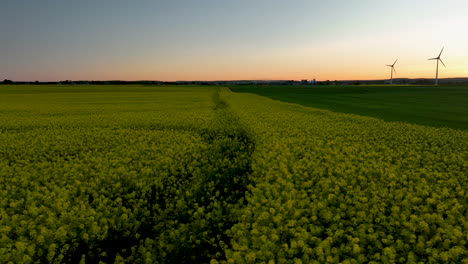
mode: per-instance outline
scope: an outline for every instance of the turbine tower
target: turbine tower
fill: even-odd
[[[438,56],[437,57],[428,59],[429,60],[437,60],[436,73],[436,77],[435,84],[437,87],[438,83],[438,71],[439,61],[444,65],[442,66],[446,67],[441,58],[440,58],[442,53],[444,49],[444,47],[443,47],[440,52]]]
[[[391,67],[391,73],[390,84],[393,84],[393,73],[395,72],[396,75],[396,71],[394,67],[394,66],[398,60],[397,58],[394,63],[391,65],[387,65],[385,66]]]

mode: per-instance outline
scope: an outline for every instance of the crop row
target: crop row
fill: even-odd
[[[112,114],[113,107],[83,105],[82,109],[51,104],[36,113],[30,109],[20,109],[13,104],[13,112],[6,111],[0,114],[3,121],[0,134],[0,184],[5,187],[0,190],[0,262],[27,263],[99,262],[158,263],[209,262],[210,258],[221,259],[230,239],[224,233],[236,222],[231,210],[242,203],[247,184],[250,165],[251,142],[244,135],[235,118],[213,89],[206,92],[198,92],[181,106],[179,96],[188,97],[186,92],[176,96],[159,93],[161,97],[166,96],[171,99],[143,111],[138,107],[129,112],[120,106]]]
[[[467,262],[468,204],[468,133],[464,131],[431,128],[401,123],[391,123],[371,118],[342,114],[278,102],[257,96],[233,93],[226,91],[221,95],[231,103],[233,110],[249,128],[250,134],[256,144],[256,150],[252,156],[252,178],[254,182],[247,196],[247,206],[238,211],[240,220],[228,233],[233,237],[232,247],[225,252],[229,263],[454,263]]]

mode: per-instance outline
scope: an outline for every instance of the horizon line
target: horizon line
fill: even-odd
[[[207,80],[172,80],[174,81],[160,80],[140,79],[134,80],[112,79],[87,79],[67,80],[45,81],[37,80],[29,81],[21,80],[17,81],[6,78],[3,80],[9,80],[13,82],[64,82],[68,81],[73,82],[83,82],[87,81],[91,82],[93,81],[104,82],[108,81],[131,82],[146,82],[150,81],[155,82],[224,82],[247,81],[262,81],[266,82],[287,81],[300,81],[304,80],[320,82],[327,81],[384,81],[391,80],[387,78],[381,79],[326,79],[322,80],[316,79],[263,79],[243,79]],[[422,79],[435,80],[436,78],[417,77],[415,78],[400,77],[398,78],[393,78],[393,80],[403,79],[414,80]],[[468,79],[468,75],[467,77],[453,77],[439,78],[439,80],[448,79]],[[0,80],[0,84],[4,81]]]

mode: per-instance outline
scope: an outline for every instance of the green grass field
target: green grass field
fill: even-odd
[[[0,263],[326,263],[468,263],[468,191],[468,131],[385,121],[376,118],[336,112],[284,102],[250,93],[236,93],[225,87],[195,86],[3,86],[0,91]],[[371,87],[351,87],[356,98],[367,97],[367,105],[382,105],[372,100],[382,100],[380,93],[365,92]],[[461,104],[465,89],[458,87],[452,106],[457,115],[466,110]],[[401,92],[390,98],[411,100]],[[344,100],[335,90],[329,97]],[[426,116],[420,102],[414,105]],[[427,98],[423,104],[432,109]],[[275,88],[280,95],[284,88]],[[323,89],[322,96],[331,91]]]
[[[432,126],[468,129],[468,86],[441,86],[437,87],[431,86],[232,86],[231,89],[236,92],[247,92],[269,97],[278,100],[295,103],[318,108],[327,109],[332,111],[376,117],[388,121],[399,121]]]

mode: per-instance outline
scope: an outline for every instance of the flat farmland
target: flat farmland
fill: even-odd
[[[388,121],[399,121],[432,126],[457,128],[467,130],[468,126],[468,86],[387,86],[356,85],[352,86],[336,86],[332,85],[324,86],[262,86],[231,86],[232,90],[238,92],[247,92],[266,96],[278,100],[345,113],[350,113],[378,118]]]
[[[467,90],[462,87],[455,88],[450,96],[429,95],[411,103],[410,95],[401,92],[388,97],[385,115],[376,113],[377,106],[385,105],[381,94],[367,91],[370,87],[351,88],[353,96],[326,95],[330,90],[313,95],[300,86],[286,92],[280,88],[188,86],[30,86],[2,85],[0,89],[0,235],[0,262],[9,263],[326,263],[463,263],[468,261],[467,237],[468,229],[468,132],[466,128],[466,105],[462,104]],[[314,98],[330,98],[304,107],[289,97],[293,94],[306,106]],[[391,111],[400,100],[406,100],[400,116]],[[361,109],[364,104],[368,106],[365,113],[350,109]],[[445,109],[432,119],[434,109]],[[420,112],[407,120],[407,112]],[[292,102],[281,102],[258,94]]]

